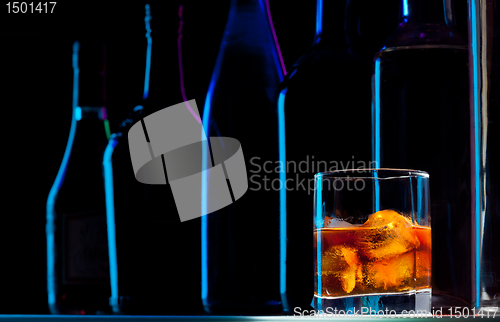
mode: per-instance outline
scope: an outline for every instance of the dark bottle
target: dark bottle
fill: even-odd
[[[471,127],[474,123],[469,109],[468,64],[468,46],[457,34],[454,28],[452,1],[403,0],[403,18],[398,28],[374,58],[373,81],[373,158],[383,167],[425,170],[430,176],[430,193],[432,221],[433,258],[432,280],[433,306],[438,307],[470,305],[471,301],[471,247],[472,197],[471,188],[474,178],[471,171]]]
[[[102,161],[106,203],[107,234],[108,238],[111,295],[109,301],[111,307],[114,313],[120,314],[133,313],[137,309],[137,300],[134,296],[138,295],[138,285],[143,283],[141,267],[146,264],[145,259],[142,255],[146,245],[142,238],[136,238],[144,229],[144,222],[139,217],[145,211],[144,186],[135,180],[128,150],[127,133],[133,123],[140,121],[149,92],[152,42],[151,31],[151,19],[150,5],[145,5],[146,53],[144,82],[142,100],[137,100],[138,103],[124,120],[118,124],[118,131],[111,135],[104,153]]]
[[[109,303],[114,313],[125,314],[143,313],[138,305],[136,297],[140,294],[138,289],[144,281],[143,275],[147,266],[147,258],[144,257],[147,244],[140,236],[145,231],[144,222],[139,218],[144,212],[145,202],[143,185],[135,180],[132,169],[126,137],[128,130],[134,121],[140,120],[143,110],[143,105],[137,105],[126,119],[120,124],[119,131],[111,135],[104,153],[102,162],[106,201],[106,213],[109,254],[110,282],[111,293]]]
[[[249,180],[248,189],[242,197],[226,207],[202,217],[202,297],[205,311],[216,314],[252,314],[280,312],[281,306],[279,287],[280,274],[279,269],[279,202],[278,173],[257,171],[264,162],[272,163],[274,169],[278,160],[278,123],[276,105],[279,84],[282,79],[282,72],[279,64],[278,55],[263,0],[232,0],[227,23],[209,88],[203,113],[203,124],[207,137],[225,136],[240,140]]]
[[[105,102],[105,48],[103,44],[93,40],[81,42],[75,42],[73,46],[73,105],[72,124],[66,149],[62,163],[47,200],[46,236],[47,244],[47,281],[49,310],[54,314],[97,314],[110,313],[108,301],[110,295],[106,219],[101,161],[107,142],[107,126]]]
[[[375,167],[370,158],[370,144],[371,122],[370,114],[371,94],[371,67],[373,56],[385,39],[396,26],[398,11],[394,7],[395,1],[374,2],[368,1],[317,1],[316,35],[311,49],[294,64],[282,85],[278,105],[279,116],[283,116],[283,130],[280,134],[280,159],[286,166],[286,173],[282,173],[281,181],[286,183],[286,189],[282,189],[280,215],[283,222],[281,240],[282,247],[281,262],[282,271],[281,290],[285,311],[292,312],[296,306],[309,310],[313,295],[313,235],[312,214],[314,173],[337,170],[346,168]]]
[[[469,5],[469,58],[470,102],[471,108],[477,120],[474,124],[474,172],[479,179],[474,187],[475,199],[473,206],[475,210],[475,216],[472,226],[472,241],[471,245],[474,264],[472,275],[473,306],[480,309],[475,311],[485,317],[492,316],[500,310],[500,257],[497,250],[500,245],[500,177],[500,152],[499,118],[500,114],[500,22],[500,6],[498,0],[488,1],[470,0]]]
[[[181,93],[178,59],[177,36],[177,22],[171,24],[169,28],[161,29],[161,23],[156,25],[150,11],[150,6],[146,5],[146,33],[144,85],[141,98],[137,95],[136,105],[125,119],[118,126],[118,131],[111,136],[103,160],[104,176],[108,222],[108,236],[115,236],[110,248],[111,294],[110,302],[115,313],[148,315],[169,314],[192,315],[202,312],[200,294],[200,219],[181,223],[171,190],[168,185],[154,185],[144,184],[136,180],[133,169],[127,136],[130,127],[146,116],[183,101]],[[156,40],[153,46],[153,35]]]

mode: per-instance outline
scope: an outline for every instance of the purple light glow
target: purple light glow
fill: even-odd
[[[282,69],[283,75],[287,75],[286,69],[282,56],[280,48],[277,37],[275,31],[271,15],[269,3],[269,0],[266,0],[266,6],[267,14],[269,22],[273,36],[275,43],[280,62],[280,63]]]

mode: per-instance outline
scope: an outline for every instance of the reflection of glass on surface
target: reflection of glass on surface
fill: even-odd
[[[315,287],[313,306],[317,311],[329,308],[340,310],[359,310],[364,307],[393,310],[400,312],[404,310],[418,310],[429,313],[431,301],[431,232],[428,201],[428,175],[424,172],[409,170],[378,169],[338,171],[316,175],[314,221]]]

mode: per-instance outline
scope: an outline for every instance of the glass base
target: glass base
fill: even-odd
[[[479,306],[479,310],[483,310],[485,312],[494,313],[492,312],[496,313],[497,316],[500,316],[500,299],[495,299],[491,300],[485,300],[481,301],[481,305]]]
[[[314,296],[312,305],[315,311],[315,315],[336,316],[340,317],[344,315],[382,315],[387,316],[399,314],[406,314],[410,316],[421,317],[431,316],[431,288],[404,293],[362,295],[345,297],[327,298]]]

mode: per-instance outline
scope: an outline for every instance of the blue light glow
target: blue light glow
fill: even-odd
[[[316,36],[318,36],[320,35],[322,31],[322,27],[323,23],[322,21],[323,15],[323,0],[317,0],[316,22]]]
[[[374,81],[373,79],[374,85],[373,94],[374,100],[372,104],[372,123],[373,129],[372,156],[375,162],[376,167],[379,168],[381,167],[381,158],[380,156],[381,152],[380,139],[381,141],[380,124],[380,63],[381,61],[379,57],[375,62]],[[380,209],[380,189],[378,180],[374,180],[375,195],[374,200],[374,212],[379,211]],[[378,178],[378,174],[376,170],[374,173],[374,178]]]
[[[143,99],[144,100],[148,97],[149,93],[150,70],[151,68],[151,58],[152,44],[151,29],[150,22],[152,18],[150,12],[150,8],[149,4],[145,4],[146,14],[145,18],[146,32],[147,44],[146,67],[144,84]]]
[[[208,144],[202,144],[202,169],[201,210],[201,238],[202,250],[201,254],[202,270],[202,299],[204,305],[208,305],[208,255],[208,241],[207,206],[207,196],[208,166]],[[218,59],[214,73],[210,84],[205,103],[203,114],[203,126],[207,139],[210,140],[210,128],[209,121],[210,117],[211,101],[215,84],[215,80],[217,79],[220,63],[220,59]],[[204,140],[203,133],[201,140]]]
[[[202,173],[201,206],[201,243],[202,249],[201,253],[202,271],[202,299],[204,305],[208,305],[207,301],[208,293],[208,259],[207,254],[208,252],[207,219],[206,215],[207,211],[207,195],[208,165],[208,144],[202,144]],[[209,124],[210,110],[210,106],[214,85],[213,78],[208,91],[203,114],[203,126],[207,139],[210,139]],[[201,139],[203,142],[203,133]]]
[[[81,120],[82,116],[82,111],[80,107],[76,107],[75,110],[75,117],[76,121],[77,121]]]
[[[404,18],[407,18],[409,13],[408,4],[408,0],[403,0],[403,12]]]
[[[480,53],[480,49],[477,42],[478,32],[477,28],[478,22],[477,23],[476,1],[471,0],[469,3],[469,20],[471,20],[471,28],[472,26],[471,37],[472,43],[470,51],[472,53],[473,69],[473,96],[474,112],[473,116],[474,132],[474,136],[472,144],[474,145],[473,156],[474,177],[475,183],[474,189],[475,213],[475,283],[475,306],[480,307],[480,284],[481,244],[481,211],[480,188],[480,162],[479,139],[479,124],[480,120],[479,116],[480,96],[479,90],[480,80],[480,73],[478,64],[479,60],[478,53]]]
[[[106,213],[107,229],[108,249],[109,261],[110,277],[111,295],[110,304],[114,313],[119,313],[118,298],[119,298],[118,287],[118,266],[117,262],[116,239],[115,221],[114,200],[113,178],[112,155],[116,146],[118,143],[117,135],[113,134],[109,140],[103,156],[103,166],[105,190]]]
[[[204,305],[208,305],[207,301],[208,293],[208,259],[207,255],[208,251],[207,218],[207,194],[208,166],[207,162],[208,158],[208,144],[202,144],[202,169],[201,202],[201,253],[202,275],[202,299]],[[209,118],[204,116],[203,121],[203,125],[206,126],[205,122]],[[209,139],[208,130],[207,133],[207,139]],[[204,139],[202,136],[202,140]]]
[[[53,313],[57,313],[56,302],[56,287],[55,264],[55,251],[56,253],[54,236],[55,230],[55,200],[64,179],[74,139],[76,127],[76,110],[78,102],[79,86],[79,68],[78,63],[79,43],[77,40],[73,45],[72,63],[73,67],[73,89],[72,112],[72,118],[69,136],[63,159],[55,180],[49,192],[46,208],[46,230],[47,252],[47,286],[49,310]]]
[[[279,177],[280,177],[280,182],[285,185],[285,187],[280,188],[280,290],[283,306],[286,311],[290,311],[291,309],[288,303],[286,293],[286,274],[287,270],[286,266],[287,250],[287,225],[286,202],[286,195],[287,191],[286,186],[286,152],[285,121],[285,100],[287,89],[280,92],[278,99],[278,122],[279,144],[279,160],[281,165]]]
[[[321,232],[318,231],[316,238],[317,274],[317,291],[318,295],[317,299],[318,307],[314,309],[322,310],[322,298],[321,300],[322,292],[322,280],[321,276],[322,272],[321,266],[321,238],[322,240]],[[315,190],[316,205],[315,222],[317,223],[323,223],[323,212],[322,183],[323,175],[316,175]],[[320,227],[315,226],[319,229]]]
[[[208,170],[208,161],[209,157],[208,144],[202,144],[202,167],[201,212],[201,243],[202,287],[202,299],[204,305],[208,305],[208,239],[207,196]],[[212,99],[216,81],[218,79],[222,63],[222,55],[219,54],[217,58],[205,102],[203,113],[202,125],[207,139],[210,140],[211,133],[210,130],[210,116]],[[219,53],[224,50],[225,41],[223,40],[219,49]],[[204,140],[203,133],[202,134],[202,140]]]
[[[372,104],[372,113],[373,135],[373,149],[372,156],[375,162],[377,167],[380,167],[380,163],[381,159],[380,154],[380,119],[380,58],[375,61],[374,84],[374,100]]]
[[[429,223],[427,218],[425,222],[421,222],[425,217],[423,215],[427,213],[427,209],[422,209],[423,205],[422,206],[422,201],[426,193],[424,189],[423,182],[424,178],[418,176],[416,177],[417,183],[417,187],[416,191],[417,197],[417,216],[418,214],[417,220],[417,224],[422,225],[428,225]]]

